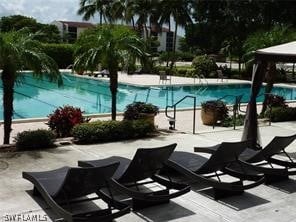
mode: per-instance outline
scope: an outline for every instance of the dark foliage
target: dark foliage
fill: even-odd
[[[25,150],[42,149],[55,147],[54,146],[55,135],[52,132],[48,130],[38,129],[39,130],[29,131],[25,131],[18,133],[16,137],[15,138],[16,146],[18,150]]]

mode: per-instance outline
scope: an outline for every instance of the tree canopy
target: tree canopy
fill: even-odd
[[[11,15],[13,16],[1,17],[0,22],[0,28],[1,32],[5,32],[16,31],[26,28],[30,33],[40,33],[37,35],[35,35],[35,39],[41,42],[46,43],[57,43],[61,42],[61,38],[59,32],[59,31],[55,25],[45,24],[39,23],[33,18],[20,15]]]

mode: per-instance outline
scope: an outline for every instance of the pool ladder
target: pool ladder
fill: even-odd
[[[165,114],[168,119],[170,125],[169,129],[173,130],[175,129],[176,121],[176,109],[177,105],[184,101],[186,99],[193,99],[194,104],[193,105],[193,134],[195,134],[196,116],[196,97],[194,96],[187,95],[174,104],[170,106],[166,106],[165,110]],[[168,109],[171,108],[173,109],[173,116],[170,116],[168,113]]]

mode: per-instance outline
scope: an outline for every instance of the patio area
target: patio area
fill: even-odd
[[[157,137],[140,140],[92,145],[70,145],[42,151],[34,151],[11,153],[0,153],[0,217],[2,221],[6,221],[14,215],[17,217],[37,215],[41,218],[46,217],[47,221],[53,221],[55,217],[40,198],[32,199],[32,184],[22,178],[22,171],[41,171],[50,170],[61,167],[65,165],[72,166],[77,166],[77,160],[99,159],[115,155],[131,158],[134,154],[137,148],[144,147],[153,147],[160,146],[172,143],[178,143],[177,150],[192,152],[194,146],[209,146],[224,141],[239,141],[242,133],[241,129],[238,130],[216,131],[200,133],[195,135],[177,132],[168,134],[164,133]],[[178,198],[173,199],[170,203],[148,208],[137,212],[133,212],[116,220],[119,221],[214,221],[266,221],[270,222],[275,221],[296,221],[296,177],[288,181],[282,182],[271,186],[261,185],[244,193],[243,195],[226,198],[218,201],[211,199],[202,192],[198,191],[200,188],[199,184],[194,184],[191,191],[185,195]],[[295,133],[296,122],[284,122],[261,127],[262,143],[264,145],[268,143],[274,136],[290,135]],[[296,156],[296,144],[295,142],[286,150]],[[49,217],[45,216],[47,213]]]

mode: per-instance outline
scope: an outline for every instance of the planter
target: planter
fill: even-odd
[[[201,118],[204,125],[215,125],[217,122],[219,118],[219,113],[217,111],[213,110],[209,110],[205,111],[203,108],[201,111]]]
[[[141,113],[139,114],[140,118],[140,119],[147,120],[145,121],[149,122],[154,125],[155,123],[155,114],[153,113]]]

